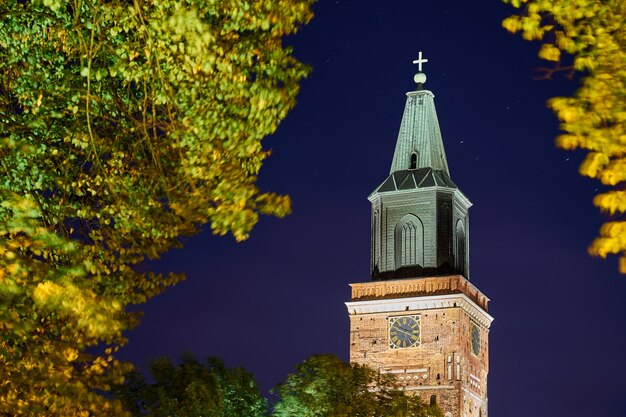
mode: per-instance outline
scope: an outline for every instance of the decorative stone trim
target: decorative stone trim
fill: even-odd
[[[439,295],[390,299],[383,299],[345,302],[349,315],[400,312],[459,307],[463,309],[468,315],[488,329],[493,319],[488,313],[481,308],[464,294],[446,294]]]
[[[382,369],[381,374],[401,374],[405,373],[405,370],[403,369],[394,369],[390,370],[383,370]]]
[[[399,379],[402,380],[404,375],[405,379],[413,379],[417,380],[422,379],[428,379],[428,368],[411,369],[397,368],[394,369],[388,368],[386,369],[381,369],[379,372],[382,374],[392,374],[397,376],[400,375]]]
[[[423,373],[428,372],[428,369],[426,368],[420,368],[418,369],[406,369],[406,373]]]
[[[423,386],[411,386],[403,387],[403,390],[407,391],[420,390],[444,390],[455,389],[454,385],[443,385],[425,386],[421,385]]]
[[[485,407],[486,407],[487,403],[487,398],[488,397],[482,398],[464,387],[462,387],[463,392],[467,395],[475,400],[480,404]]]
[[[488,312],[488,306],[489,298],[484,295],[472,284],[467,279],[460,275],[454,275],[450,276],[431,277],[377,281],[354,283],[350,284],[352,291],[352,301],[366,300],[400,298],[402,296],[415,296],[441,294],[448,294],[463,293],[483,310]]]

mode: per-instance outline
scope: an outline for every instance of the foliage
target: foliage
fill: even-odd
[[[214,358],[209,358],[202,364],[193,355],[185,354],[179,365],[174,365],[169,358],[160,358],[149,362],[149,370],[155,383],[148,384],[140,373],[134,371],[130,373],[124,385],[117,387],[114,391],[134,416],[150,415],[156,417],[184,416],[189,417],[259,417],[267,415],[267,402],[261,395],[257,384],[252,376],[241,368],[226,368],[222,362]]]
[[[572,56],[572,69],[583,73],[581,84],[573,97],[560,97],[551,99],[548,104],[558,116],[564,133],[557,138],[557,145],[565,150],[584,149],[589,151],[580,167],[580,174],[597,179],[610,189],[594,197],[594,204],[603,211],[612,215],[619,214],[619,218],[604,224],[601,228],[599,237],[594,240],[589,249],[591,254],[603,257],[612,254],[620,254],[620,271],[626,274],[626,222],[623,215],[626,211],[626,192],[623,187],[626,176],[626,2],[619,0],[594,1],[590,0],[503,0],[517,7],[523,7],[521,14],[512,16],[503,21],[503,27],[512,32],[521,32],[524,39],[542,41],[539,57],[560,64],[565,57]]]
[[[398,388],[390,375],[381,375],[370,368],[341,362],[337,357],[328,355],[313,356],[296,367],[295,373],[288,376],[287,380],[276,388],[279,399],[274,406],[273,417],[346,417],[350,416],[369,417],[441,417],[442,413],[437,406],[424,405],[418,396],[413,396]]]
[[[0,160],[3,173],[0,189],[0,415],[90,416],[122,414],[120,402],[108,401],[101,393],[120,381],[128,366],[117,362],[112,355],[126,341],[121,332],[136,325],[137,317],[125,311],[128,305],[143,302],[181,279],[178,275],[159,276],[142,270],[142,262],[180,245],[179,237],[195,233],[206,222],[216,234],[232,233],[238,241],[246,238],[260,213],[282,216],[290,210],[287,197],[261,192],[254,182],[267,152],[261,148],[261,139],[272,132],[295,104],[299,81],[309,70],[293,58],[281,39],[311,19],[310,0],[245,1],[241,0],[5,0],[0,3]]]

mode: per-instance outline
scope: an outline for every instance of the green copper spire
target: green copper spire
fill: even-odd
[[[423,52],[419,52],[419,57],[413,63],[418,65],[419,72],[413,77],[418,86],[416,91],[408,92],[405,108],[398,136],[390,173],[407,169],[430,168],[437,171],[444,171],[449,177],[449,172],[441,133],[433,100],[434,96],[432,92],[422,89],[427,76],[422,72],[422,64],[429,61],[421,56]]]
[[[443,171],[450,176],[442,138],[434,103],[434,94],[427,90],[419,90],[408,93],[405,108],[398,136],[390,173],[407,169],[430,168],[439,171]]]

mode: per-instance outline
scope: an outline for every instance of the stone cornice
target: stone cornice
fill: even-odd
[[[469,396],[473,398],[481,404],[481,405],[486,406],[488,400],[487,397],[482,398],[476,394],[464,387],[462,387],[462,390]]]
[[[348,310],[349,315],[399,312],[424,310],[446,308],[461,308],[473,319],[484,326],[487,330],[490,326],[493,318],[468,297],[465,294],[459,293],[457,294],[450,294],[427,296],[395,298],[391,299],[382,299],[346,302],[345,304]]]
[[[374,281],[350,284],[352,291],[352,301],[401,298],[405,297],[429,295],[458,294],[460,293],[464,294],[484,311],[488,311],[488,306],[489,298],[480,292],[477,288],[461,275],[426,277],[390,280]]]

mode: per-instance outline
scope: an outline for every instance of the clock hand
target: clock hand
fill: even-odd
[[[411,337],[413,336],[413,334],[406,331],[398,327],[395,328],[395,329],[400,332],[405,334]]]

